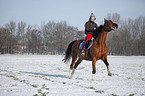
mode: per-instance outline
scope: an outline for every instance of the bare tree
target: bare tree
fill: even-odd
[[[12,53],[12,46],[14,46],[16,42],[13,42],[15,38],[15,33],[16,23],[14,21],[10,21],[10,23],[5,25],[6,26],[6,30],[7,28],[10,33],[10,37],[6,39],[9,39],[10,40],[9,45],[10,43],[10,51],[8,47],[8,53]]]
[[[26,46],[26,50],[28,54],[31,49],[30,44],[31,46],[30,39],[32,26],[30,25],[28,25],[26,29],[26,36],[25,34],[26,41],[25,39]]]
[[[11,38],[10,35],[10,33],[8,29],[4,28],[0,28],[0,51],[2,54],[7,53],[9,52],[10,44],[9,46],[10,42],[9,38]]]
[[[25,31],[26,23],[21,21],[21,22],[18,23],[17,36],[19,42],[17,43],[23,47],[25,46]]]

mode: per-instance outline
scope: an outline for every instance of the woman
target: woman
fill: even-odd
[[[98,27],[96,23],[94,22],[96,19],[94,15],[93,14],[92,12],[89,19],[90,20],[85,23],[85,31],[86,37],[84,46],[85,46],[88,40],[92,39],[93,35],[94,31],[95,33]],[[83,47],[82,53],[84,53],[84,51],[86,48],[87,47]]]

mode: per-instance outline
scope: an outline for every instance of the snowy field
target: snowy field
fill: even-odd
[[[96,62],[97,66],[97,72],[95,76],[95,80],[93,82],[92,79],[92,69],[91,62],[89,61],[83,61],[79,66],[75,72],[73,78],[74,79],[68,79],[69,69],[69,64],[66,64],[62,62],[63,56],[59,55],[58,56],[52,55],[0,55],[0,96],[145,96],[145,56],[108,56],[108,60],[110,64],[111,71],[114,75],[111,77],[107,76],[107,72],[105,64],[100,60]]]

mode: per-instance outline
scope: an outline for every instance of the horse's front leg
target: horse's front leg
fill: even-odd
[[[112,73],[110,71],[110,67],[108,61],[104,62],[106,65],[108,73],[108,76],[112,76]]]
[[[112,73],[110,72],[110,68],[109,64],[107,60],[107,56],[106,56],[102,59],[105,64],[107,68],[108,74],[108,76],[112,76]]]
[[[93,58],[92,65],[92,79],[93,81],[95,76],[96,70],[96,61],[98,60],[94,59]]]

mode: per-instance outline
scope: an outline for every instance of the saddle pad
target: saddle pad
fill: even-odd
[[[89,42],[89,44],[87,48],[86,47],[87,50],[90,49],[90,48],[93,44],[93,38],[87,42]],[[82,50],[85,43],[85,41],[84,41],[80,43],[79,49],[81,49]]]

